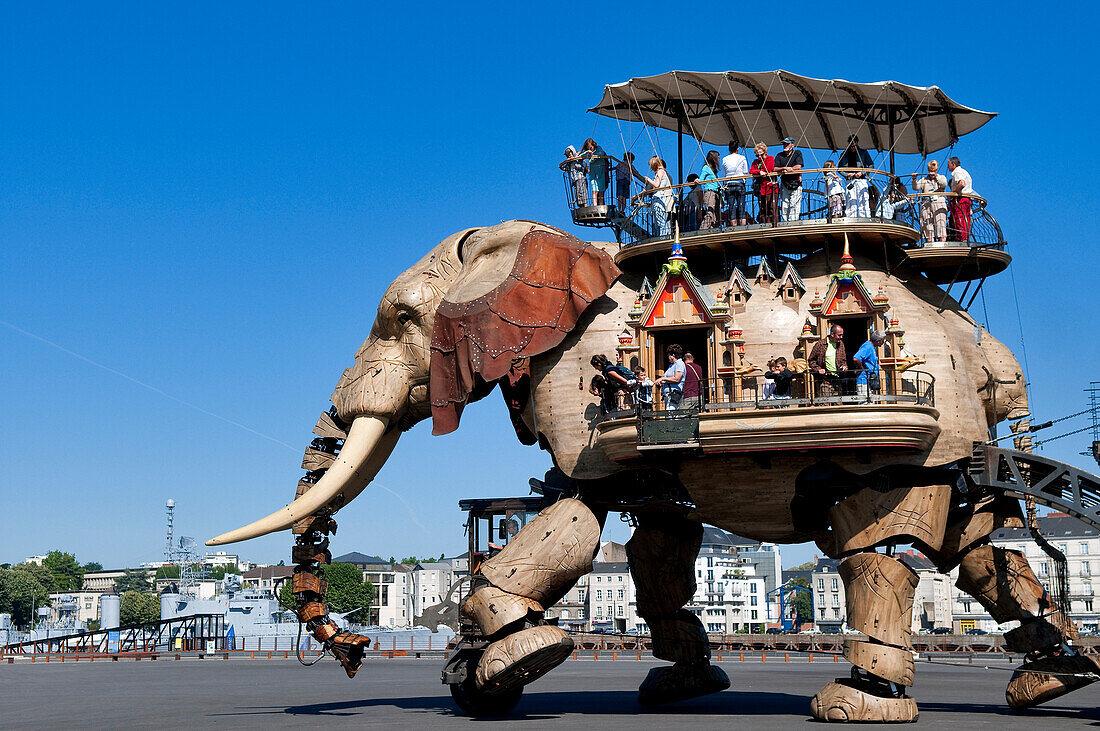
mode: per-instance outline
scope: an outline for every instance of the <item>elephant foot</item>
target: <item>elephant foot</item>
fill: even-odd
[[[915,722],[918,718],[918,710],[916,702],[903,694],[899,696],[879,695],[874,693],[872,688],[863,688],[859,682],[848,678],[839,678],[825,685],[811,700],[811,712],[815,718],[822,721],[839,722],[865,722],[896,723]]]
[[[573,639],[561,628],[549,624],[525,629],[494,642],[486,648],[477,665],[475,676],[476,688],[485,693],[495,695],[505,694],[518,689],[538,679],[563,662],[574,649]]]
[[[1006,701],[1013,710],[1021,710],[1038,705],[1090,684],[1100,679],[1098,663],[1093,659],[1084,655],[1060,655],[1046,657],[1025,663],[1016,670],[1006,689]]]
[[[639,689],[638,701],[642,706],[651,707],[684,700],[721,691],[730,688],[730,681],[726,673],[719,667],[708,664],[678,663],[674,665],[654,668],[649,672]]]

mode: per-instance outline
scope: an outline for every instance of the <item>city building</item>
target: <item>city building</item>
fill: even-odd
[[[815,562],[811,577],[811,588],[813,593],[814,631],[820,633],[840,633],[845,622],[845,590],[838,572],[839,560],[815,556]]]
[[[277,597],[283,584],[292,579],[295,566],[265,566],[249,569],[242,574],[243,581],[250,585],[255,589],[262,592],[268,592]]]
[[[444,562],[418,562],[412,569],[409,575],[411,579],[408,592],[410,624],[428,608],[440,604],[447,596],[450,591],[455,580],[451,564]]]
[[[1038,519],[1039,529],[1044,538],[1067,557],[1068,579],[1067,593],[1070,605],[1070,617],[1085,632],[1096,632],[1100,627],[1100,603],[1096,600],[1093,578],[1094,573],[1100,573],[1100,535],[1097,530],[1064,513],[1054,512]],[[1036,544],[1027,528],[1005,528],[994,533],[991,538],[993,545],[1024,553],[1037,577],[1049,592],[1053,589],[1052,579],[1055,572],[1055,563]],[[973,597],[956,590],[953,605],[953,628],[958,632],[977,630],[991,632],[1003,630]]]
[[[735,552],[729,552],[723,548],[716,551],[702,550],[695,561],[696,581],[696,592],[685,608],[698,616],[708,633],[730,634],[741,631],[761,630],[771,618],[769,610],[765,579],[755,574],[755,565]]]
[[[126,571],[125,569],[115,569],[111,570],[104,570],[92,572],[86,572],[83,577],[82,591],[100,594],[116,592],[116,581],[122,577]]]
[[[630,631],[647,632],[648,628],[641,617],[637,615],[636,591],[626,562],[594,562],[592,571],[588,576],[588,585],[586,594],[587,604],[588,629],[612,632],[625,632]]]

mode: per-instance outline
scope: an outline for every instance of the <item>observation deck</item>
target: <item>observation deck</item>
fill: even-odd
[[[861,168],[809,168],[801,171],[801,197],[798,213],[785,220],[779,209],[778,196],[759,195],[762,183],[779,185],[779,175],[741,175],[719,178],[710,184],[719,189],[708,198],[698,183],[647,189],[635,179],[628,185],[612,174],[621,161],[611,156],[596,157],[612,172],[599,199],[568,168],[568,160],[562,163],[568,205],[574,224],[612,228],[621,246],[614,259],[624,269],[649,272],[667,256],[677,232],[685,254],[702,263],[711,258],[718,262],[728,255],[753,256],[775,252],[797,256],[837,247],[847,237],[853,250],[883,260],[888,266],[909,265],[938,285],[973,281],[1005,271],[1011,260],[1000,226],[988,210],[987,200],[977,195],[969,195],[969,228],[960,230],[948,212],[962,196],[952,192],[924,193],[905,188],[900,178],[884,170]],[[830,204],[829,187],[844,189],[843,200]],[[853,195],[848,177],[869,183]],[[663,201],[673,203],[666,222]]]
[[[924,372],[909,371],[881,374],[882,388],[877,392],[857,394],[854,382],[842,386],[842,395],[816,396],[813,376],[804,373],[794,384],[797,396],[787,399],[763,399],[761,387],[763,378],[745,379],[737,389],[730,378],[701,381],[703,406],[670,410],[658,401],[652,410],[635,409],[612,412],[596,425],[596,445],[613,461],[626,462],[657,453],[693,452],[705,455],[737,453],[795,452],[832,449],[904,452],[929,450],[940,433],[939,414],[934,402],[934,377]]]

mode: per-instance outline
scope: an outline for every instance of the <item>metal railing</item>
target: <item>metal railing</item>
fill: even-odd
[[[743,230],[864,220],[890,221],[914,230],[921,236],[911,247],[960,245],[1004,248],[1005,242],[1000,227],[987,208],[987,201],[977,195],[970,196],[970,218],[952,214],[959,195],[951,192],[921,193],[903,184],[904,178],[873,168],[807,168],[794,175],[771,173],[731,176],[702,183],[698,181],[659,189],[666,200],[672,195],[671,212],[659,202],[656,190],[643,186],[641,175],[649,171],[634,169],[630,178],[620,177],[620,160],[610,155],[571,158],[560,163],[568,207],[576,224],[613,227],[625,247],[670,238],[678,226],[681,237],[731,230]],[[797,189],[788,187],[784,182],[801,183]]]
[[[850,371],[838,378],[825,379],[808,372],[796,375],[791,384],[791,394],[789,398],[776,397],[764,385],[769,381],[762,375],[741,377],[739,387],[733,376],[700,379],[699,397],[680,400],[676,406],[670,405],[659,387],[654,389],[652,404],[643,403],[634,395],[628,395],[626,409],[609,412],[609,418],[620,418],[632,415],[637,410],[653,412],[692,410],[698,412],[719,412],[816,406],[841,406],[875,404],[909,404],[935,406],[934,376],[926,372],[911,370],[899,372],[880,370],[878,389],[868,388],[860,378],[860,371]]]

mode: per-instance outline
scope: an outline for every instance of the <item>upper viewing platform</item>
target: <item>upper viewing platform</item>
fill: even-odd
[[[621,247],[615,259],[626,268],[647,269],[667,255],[677,231],[685,253],[697,256],[750,256],[773,252],[796,256],[811,253],[848,238],[854,250],[885,260],[889,266],[906,263],[940,285],[975,280],[1003,271],[1011,261],[1001,229],[957,156],[931,157],[996,116],[957,104],[936,87],[914,87],[892,82],[866,84],[802,77],[782,71],[755,73],[697,73],[676,71],[605,87],[603,100],[590,111],[616,119],[625,152],[616,157],[590,137],[579,150],[569,147],[560,165],[568,206],[575,224],[612,228]],[[662,153],[658,129],[676,131],[676,180]],[[910,172],[897,172],[898,155],[920,155]],[[625,133],[622,123],[641,122],[645,133]],[[685,160],[685,141],[693,147]]]

